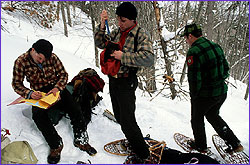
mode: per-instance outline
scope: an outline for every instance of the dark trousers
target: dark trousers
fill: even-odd
[[[65,88],[60,94],[61,100],[59,101],[49,109],[42,109],[38,107],[33,106],[32,109],[32,117],[37,126],[38,129],[40,130],[51,149],[55,149],[58,148],[58,147],[61,142],[61,138],[58,134],[49,116],[50,111],[52,111],[56,109],[59,109],[63,111],[68,114],[72,124],[74,133],[75,132],[80,130],[85,131],[86,131],[86,124],[79,104],[78,104],[74,101],[72,96],[69,91]],[[46,87],[42,89],[39,91],[47,92],[54,87]]]
[[[148,147],[144,140],[143,136],[139,127],[136,121],[135,114],[135,103],[136,99],[135,95],[135,91],[138,85],[138,81],[136,75],[132,76],[134,77],[122,78],[116,78],[118,79],[111,77],[109,79],[109,87],[111,100],[113,109],[114,115],[117,121],[121,126],[121,128],[133,149],[138,156],[143,159],[148,157],[149,156],[149,152]]]
[[[219,114],[220,108],[226,99],[227,95],[228,94],[222,94],[224,95],[213,97],[202,97],[194,98],[196,99],[191,98],[191,123],[195,140],[196,146],[201,149],[206,149],[207,147],[205,128],[204,120],[204,116],[205,116],[207,120],[212,126],[221,138],[224,139],[227,145],[231,145],[233,147],[238,145],[239,141],[227,124],[221,117]]]

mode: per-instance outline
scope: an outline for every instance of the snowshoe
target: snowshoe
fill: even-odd
[[[225,161],[228,164],[249,164],[249,156],[243,151],[241,151],[239,150],[243,150],[243,147],[236,151],[240,151],[239,152],[235,152],[234,149],[229,149],[228,145],[225,142],[219,135],[213,135],[212,138],[213,143],[216,149],[220,155]]]

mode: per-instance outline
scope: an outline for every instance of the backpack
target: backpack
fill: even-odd
[[[91,68],[87,68],[87,69],[82,70],[67,84],[66,88],[70,93],[73,97],[77,104],[80,104],[83,115],[86,120],[86,124],[90,123],[91,118],[92,108],[98,104],[101,99],[102,101],[102,97],[99,96],[98,93],[100,90],[102,93],[105,84],[104,80],[99,76],[95,70]],[[56,108],[51,111],[49,111],[48,115],[53,125],[57,125],[63,116],[67,117],[67,116],[64,111],[59,110],[61,109]]]
[[[5,148],[1,150],[1,164],[36,164],[38,161],[32,149],[27,141],[14,141],[6,146]]]
[[[82,80],[85,80],[88,86],[90,91],[93,92],[98,93],[99,91],[103,92],[103,90],[105,83],[103,79],[101,78],[100,77],[95,70],[91,68],[87,68],[87,69],[82,70],[72,79],[70,83],[74,85],[73,94],[77,89],[77,88],[81,83]]]
[[[85,119],[86,125],[91,121],[92,108],[97,105],[100,100],[103,98],[99,96],[98,93],[100,90],[102,93],[105,84],[104,80],[99,76],[95,70],[91,68],[87,68],[79,72],[72,80],[69,84],[69,85],[73,86],[73,91],[72,95],[75,101],[79,104],[80,104],[83,115]]]
[[[121,64],[121,61],[119,60],[114,59],[116,58],[109,56],[116,50],[121,50],[121,45],[118,43],[113,42],[109,40],[106,42],[106,46],[102,52],[101,51],[100,57],[100,61],[101,69],[102,73],[106,75],[115,76],[118,72],[120,68]],[[137,50],[138,42],[138,35],[140,28],[141,27],[139,27],[134,38],[134,52],[138,51]],[[114,41],[115,37],[116,39],[117,33],[113,39]]]

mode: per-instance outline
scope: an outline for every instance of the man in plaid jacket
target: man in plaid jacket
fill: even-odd
[[[131,2],[125,2],[117,7],[116,11],[118,24],[119,28],[118,28],[111,32],[110,37],[112,41],[119,43],[121,50],[115,51],[110,55],[121,62],[120,69],[116,75],[109,75],[109,87],[111,100],[114,114],[117,121],[121,126],[122,130],[129,142],[138,159],[135,163],[143,163],[145,159],[149,157],[149,150],[144,140],[140,129],[136,121],[135,114],[135,91],[138,85],[137,75],[136,77],[137,68],[142,67],[148,67],[152,66],[154,62],[154,58],[152,46],[152,43],[149,38],[144,29],[140,29],[136,21],[137,11],[135,7]],[[101,23],[97,30],[95,36],[95,40],[96,46],[101,49],[105,49],[105,20],[109,19],[107,13],[104,9],[101,14]],[[135,40],[136,34],[138,35],[137,40],[138,43],[135,49]]]
[[[38,107],[32,106],[32,117],[37,127],[42,133],[44,137],[50,148],[50,152],[47,159],[48,163],[53,164],[60,162],[60,157],[63,146],[62,138],[58,134],[52,122],[49,114],[58,109],[62,110],[68,114],[71,120],[71,124],[73,125],[74,139],[74,145],[82,150],[87,152],[91,155],[96,153],[95,149],[88,144],[88,137],[86,129],[87,129],[86,123],[80,105],[76,104],[68,90],[66,88],[68,78],[68,74],[59,58],[52,52],[53,46],[48,40],[41,39],[34,43],[28,51],[20,56],[15,60],[13,72],[12,86],[16,93],[27,99],[39,99],[42,97],[41,92],[44,92],[48,94],[52,94],[56,95],[57,92],[60,91],[60,96],[59,101],[50,108],[45,110]],[[25,87],[23,83],[25,77],[30,84],[30,88]]]
[[[219,114],[220,108],[226,99],[228,87],[224,80],[229,77],[229,66],[222,49],[219,45],[207,39],[202,36],[202,31],[200,26],[195,24],[191,24],[186,26],[182,35],[180,36],[185,37],[186,41],[190,46],[187,55],[186,60],[188,67],[188,78],[191,100],[191,123],[194,137],[195,141],[191,141],[189,142],[191,146],[199,151],[203,152],[207,152],[207,146],[205,129],[204,120],[204,116],[213,127],[222,139],[223,138],[228,146],[227,151],[230,152],[236,151],[234,152],[242,151],[243,147],[240,143],[239,139],[235,136],[233,132]]]

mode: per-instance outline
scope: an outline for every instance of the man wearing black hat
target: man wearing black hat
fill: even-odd
[[[122,130],[129,142],[132,147],[132,149],[136,155],[133,156],[134,160],[129,160],[124,163],[144,163],[149,156],[149,151],[148,147],[145,142],[141,131],[136,121],[135,114],[135,91],[138,85],[138,82],[136,74],[138,68],[143,67],[151,67],[154,63],[154,58],[152,46],[152,43],[149,38],[144,29],[140,28],[136,22],[137,14],[137,10],[133,4],[129,2],[125,2],[117,7],[116,11],[118,24],[119,28],[116,29],[110,33],[110,38],[115,42],[120,44],[120,50],[114,51],[111,55],[115,60],[119,61],[121,65],[117,74],[113,75],[108,74],[109,80],[109,87],[111,100],[114,114],[117,121],[121,126]],[[101,14],[101,23],[97,30],[95,36],[95,40],[96,46],[103,50],[106,47],[105,32],[105,20],[108,20],[108,16],[107,11],[103,10]]]
[[[207,152],[207,146],[205,129],[204,120],[204,115],[207,120],[213,127],[220,137],[225,140],[225,141],[228,146],[227,151],[231,153],[234,152],[238,152],[243,150],[243,147],[238,139],[233,132],[219,114],[220,108],[226,99],[228,87],[224,80],[229,77],[229,68],[227,60],[225,58],[224,53],[221,47],[217,44],[203,37],[202,36],[202,31],[200,26],[195,24],[191,24],[186,26],[182,35],[190,46],[187,55],[186,60],[188,67],[188,78],[191,100],[191,123],[194,137],[195,141],[190,141],[189,144],[195,149],[201,152]]]
[[[32,117],[37,127],[43,135],[50,148],[50,152],[47,159],[48,163],[52,164],[56,164],[60,161],[60,157],[63,146],[62,138],[58,134],[51,120],[50,116],[56,109],[60,109],[69,115],[73,127],[74,137],[74,145],[84,151],[91,155],[95,155],[96,150],[88,144],[88,136],[86,131],[87,127],[85,121],[80,105],[76,104],[68,90],[65,88],[67,83],[68,78],[68,74],[65,69],[62,63],[56,55],[53,52],[52,54],[53,46],[48,40],[41,39],[34,43],[28,51],[20,56],[15,60],[13,72],[12,86],[16,93],[27,99],[41,99],[41,92],[47,93],[47,95],[51,94],[56,95],[57,92],[60,91],[60,96],[58,102],[51,107],[47,109],[42,109],[36,106],[32,106]],[[25,77],[30,84],[30,89],[24,86],[23,82]]]

